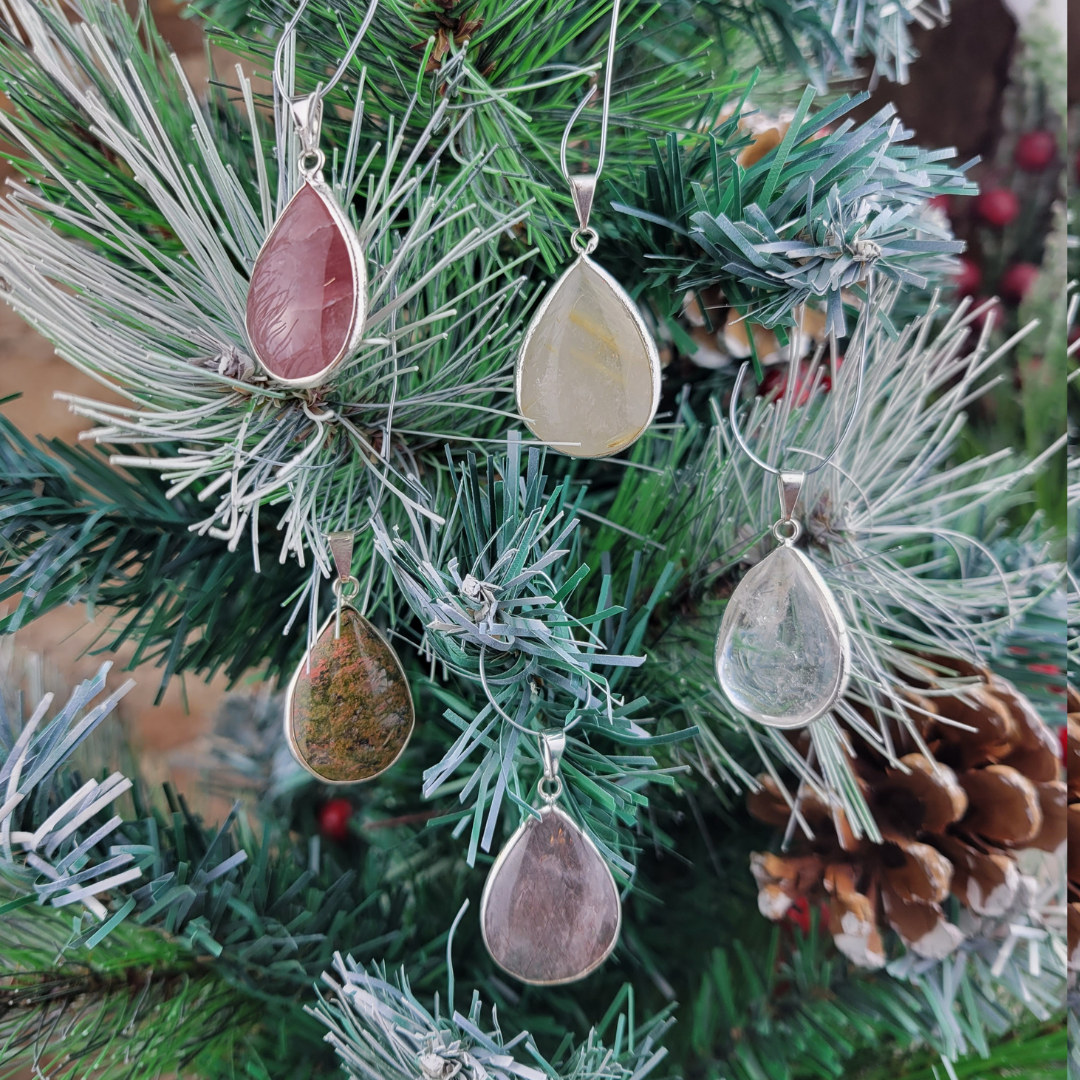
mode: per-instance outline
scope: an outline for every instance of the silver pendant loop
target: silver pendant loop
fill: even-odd
[[[549,780],[547,776],[542,776],[538,782],[537,789],[538,794],[546,806],[552,806],[557,802],[561,795],[563,790],[563,783],[560,777],[557,776]]]
[[[589,255],[598,247],[599,238],[598,233],[592,228],[586,227],[574,230],[570,238],[571,247],[580,255]]]
[[[770,530],[775,539],[782,544],[789,546],[793,545],[800,535],[802,530],[801,525],[798,521],[792,518],[782,519],[773,524]]]

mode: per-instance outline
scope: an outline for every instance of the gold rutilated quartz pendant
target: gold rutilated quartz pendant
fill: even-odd
[[[530,431],[544,444],[574,457],[601,458],[615,454],[632,445],[643,433],[654,417],[660,398],[661,367],[656,346],[636,305],[616,280],[589,257],[599,241],[596,232],[587,226],[598,175],[568,176],[580,224],[571,241],[579,255],[546,295],[530,323],[519,354],[515,377],[517,406]]]

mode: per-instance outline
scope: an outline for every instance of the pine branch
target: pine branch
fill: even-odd
[[[536,245],[548,273],[553,273],[571,254],[568,237],[574,214],[569,194],[559,173],[558,150],[564,127],[584,94],[590,92],[605,52],[610,0],[482,0],[478,3],[410,5],[384,0],[354,61],[354,71],[366,67],[375,117],[401,116],[414,88],[427,83],[425,94],[444,94],[446,73],[456,62],[464,75],[457,92],[472,107],[461,137],[470,154],[482,155],[488,163],[473,185],[479,201],[498,215],[535,204],[523,222],[526,242]],[[709,124],[728,88],[729,73],[710,70],[707,42],[698,35],[665,42],[670,23],[663,11],[635,2],[623,4],[605,172],[626,177],[640,152],[642,136]],[[345,44],[368,8],[362,0],[330,0],[309,8],[298,26],[297,90],[309,92],[340,59]],[[205,1],[196,7],[219,26],[210,34],[217,43],[268,71],[273,48],[291,11],[276,4],[256,2],[240,25],[224,6]],[[575,165],[595,153],[599,128],[599,101],[580,118],[570,156]],[[422,147],[418,116],[408,116],[399,130],[410,142]],[[419,59],[425,75],[402,72],[402,56]],[[344,130],[329,111],[330,138],[344,146]],[[354,103],[343,90],[330,101],[350,108]]]
[[[848,773],[842,743],[851,736],[868,739],[886,756],[893,754],[889,727],[907,721],[906,694],[918,684],[920,658],[951,655],[992,662],[1021,614],[1057,588],[1062,571],[1050,558],[1056,539],[1035,521],[1028,533],[1010,537],[1005,513],[1025,501],[1041,460],[1011,463],[1009,452],[949,465],[968,402],[983,391],[998,360],[1013,342],[991,351],[985,335],[972,353],[962,352],[974,312],[963,307],[934,335],[935,309],[898,331],[891,327],[886,297],[864,311],[840,370],[830,374],[832,390],[821,391],[822,365],[803,382],[790,378],[788,399],[754,399],[740,422],[760,456],[789,463],[819,461],[835,444],[852,399],[863,328],[868,334],[863,402],[852,433],[831,466],[807,479],[799,514],[809,542],[806,548],[844,610],[853,643],[853,687],[835,715],[844,726],[812,731],[829,739],[817,747],[822,769],[812,768],[773,732],[760,733],[730,712],[715,682],[713,651],[725,599],[745,564],[758,561],[768,548],[767,530],[778,515],[774,480],[748,461],[735,444],[727,419],[716,415],[708,452],[688,459],[686,478],[666,486],[670,510],[652,538],[665,544],[667,556],[689,560],[648,642],[651,662],[634,674],[632,694],[648,697],[659,715],[700,728],[701,763],[725,782],[738,786],[744,766],[723,746],[733,729],[744,733],[776,780],[785,768],[839,805],[872,838],[877,829]],[[797,383],[811,389],[803,406],[790,400]],[[944,670],[942,688],[962,685]],[[782,457],[786,446],[803,452]]]
[[[853,3],[839,3],[835,0],[773,0],[765,5],[754,0],[710,0],[696,4],[667,0],[653,18],[664,26],[662,35],[653,30],[650,54],[683,59],[704,37],[718,46],[724,60],[738,59],[748,44],[767,68],[799,71],[804,79],[823,89],[831,76],[856,73],[855,61],[864,56],[874,56],[874,80],[883,77],[906,84],[910,65],[917,55],[909,33],[913,25],[929,28],[948,21],[948,0],[926,0],[898,5],[876,0],[857,0]],[[253,6],[240,0],[198,0],[197,9],[225,32],[249,38],[257,31],[272,37],[281,27],[281,14],[267,5]],[[435,12],[420,8],[412,12],[412,38],[388,37],[395,47],[420,48],[420,43],[443,30],[442,44],[466,22],[476,21],[475,5],[441,5]],[[573,25],[572,14],[577,8],[564,9],[563,18]],[[340,12],[348,9],[337,0],[327,7]],[[487,6],[480,7],[481,17],[487,14]]]
[[[403,971],[392,984],[384,968],[373,966],[370,972],[336,955],[333,974],[322,974],[330,994],[320,992],[317,1006],[309,1010],[329,1029],[327,1038],[334,1047],[348,1076],[360,1080],[437,1080],[455,1075],[467,1080],[557,1080],[644,1080],[667,1056],[658,1043],[672,1023],[668,1009],[642,1024],[634,1024],[632,991],[628,987],[616,998],[603,1021],[576,1050],[570,1038],[565,1039],[551,1062],[543,1058],[527,1031],[509,1039],[502,1034],[494,1008],[491,1013],[490,1030],[484,1030],[483,1004],[474,992],[466,1015],[456,1011],[453,975],[451,971],[444,1017],[436,994],[433,1013],[415,998]],[[606,1048],[600,1040],[615,1021],[614,1047]],[[621,1011],[629,993],[630,1010]]]
[[[795,309],[813,299],[827,308],[828,329],[841,337],[846,335],[843,294],[860,288],[870,271],[879,279],[922,288],[945,277],[962,245],[924,209],[927,198],[937,194],[974,195],[976,187],[962,176],[968,165],[955,169],[944,164],[952,151],[925,151],[901,145],[914,134],[904,129],[891,105],[860,125],[842,117],[869,96],[843,97],[818,113],[808,113],[814,93],[808,87],[781,144],[746,169],[736,160],[747,141],[739,126],[742,109],[698,140],[670,134],[663,146],[653,141],[653,160],[625,190],[609,180],[613,209],[630,218],[637,256],[618,272],[624,279],[642,281],[663,316],[680,310],[684,294],[719,285],[730,305],[753,322],[769,327],[795,326]]]
[[[1060,1025],[1060,1004],[1052,1011],[1057,1030],[1043,1040],[1008,1042],[1008,1034],[1018,1023],[1015,1002],[1006,1005],[994,985],[984,980],[977,964],[966,959],[938,977],[937,987],[922,981],[906,986],[881,976],[853,974],[833,961],[823,943],[814,913],[809,934],[794,931],[789,950],[779,929],[774,930],[770,950],[762,959],[753,958],[737,942],[733,949],[713,952],[691,1011],[691,1038],[699,1054],[718,1063],[732,1080],[754,1080],[759,1076],[886,1077],[932,1077],[945,1075],[989,1077],[995,1069],[1031,1068],[1033,1077],[1060,1061],[1064,1040]],[[942,1021],[964,1032],[958,1046],[939,1029]],[[931,1061],[925,1072],[909,1066],[914,1051],[916,1061]],[[949,999],[941,999],[942,975]]]
[[[120,773],[84,782],[65,765],[68,757],[105,717],[130,683],[92,709],[88,705],[103,687],[106,664],[96,678],[79,686],[64,709],[47,721],[48,696],[26,725],[6,724],[4,730],[17,734],[14,743],[1,746],[0,869],[7,898],[0,910],[33,914],[31,909],[85,911],[68,922],[68,949],[91,948],[125,922],[164,931],[193,956],[213,958],[225,977],[237,979],[261,993],[286,997],[305,987],[330,960],[335,942],[356,951],[391,931],[401,947],[408,941],[400,894],[377,883],[393,878],[397,853],[368,849],[369,866],[344,868],[334,852],[321,851],[317,836],[306,843],[293,842],[268,816],[257,832],[236,806],[219,828],[207,828],[189,811],[183,799],[167,786],[168,810],[146,806],[144,794]],[[135,816],[124,816],[108,809],[127,790],[135,799]],[[384,905],[373,904],[365,883],[374,883]]]
[[[70,949],[71,923],[65,913],[38,909],[32,917],[21,911],[5,915],[0,934],[0,1075],[9,1076],[28,1066],[45,1076],[62,1064],[70,1077],[87,1061],[94,1075],[110,1080],[131,1075],[132,1063],[150,1075],[195,1067],[204,1054],[227,1058],[238,1048],[242,1031],[258,1022],[258,1005],[209,972],[188,950],[157,933],[126,924],[92,949]]]
[[[531,447],[523,461],[521,442],[512,434],[504,456],[489,455],[483,478],[471,453],[458,473],[453,505],[443,514],[455,531],[428,531],[415,518],[409,539],[390,533],[381,521],[374,522],[376,551],[392,566],[396,583],[424,628],[419,648],[436,668],[470,684],[476,706],[435,688],[436,694],[450,706],[443,716],[463,733],[440,762],[425,771],[423,794],[433,798],[478,750],[483,754],[460,793],[461,804],[473,806],[438,820],[457,822],[456,835],[472,824],[467,862],[473,865],[478,849],[489,852],[504,799],[509,799],[522,814],[530,813],[531,784],[543,773],[539,745],[522,732],[555,727],[570,733],[562,771],[566,784],[564,802],[623,875],[633,874],[623,830],[633,826],[647,799],[642,789],[647,781],[671,784],[674,780],[644,751],[671,739],[649,737],[638,714],[649,702],[615,696],[626,675],[645,661],[640,651],[652,611],[666,590],[671,568],[662,571],[646,601],[637,603],[632,585],[622,606],[612,602],[610,575],[605,575],[594,611],[588,616],[573,615],[568,602],[590,569],[578,560],[577,510],[585,491],[568,480],[549,493],[541,452]],[[628,753],[611,756],[592,745],[595,740],[615,742]],[[692,729],[674,736],[691,738]]]
[[[85,602],[91,611],[104,610],[111,620],[95,647],[115,649],[128,640],[138,643],[130,665],[153,660],[162,667],[161,695],[172,675],[189,671],[208,677],[222,668],[231,680],[267,661],[270,676],[288,670],[303,642],[282,635],[289,616],[280,605],[294,586],[293,576],[275,562],[259,575],[251,574],[249,552],[228,552],[220,542],[191,531],[202,513],[191,494],[167,499],[161,483],[144,473],[122,474],[111,468],[102,456],[52,440],[39,447],[20,434],[8,418],[0,415],[0,557],[0,602],[12,602],[0,628],[5,634],[61,604]]]
[[[0,213],[0,264],[10,305],[54,342],[63,357],[119,390],[129,403],[120,407],[69,397],[73,410],[100,423],[93,437],[110,445],[135,444],[140,453],[114,456],[114,464],[161,472],[171,496],[192,489],[209,508],[195,528],[236,548],[249,534],[254,565],[259,570],[259,510],[283,502],[281,556],[313,554],[317,573],[330,566],[322,533],[339,528],[361,529],[369,513],[366,501],[398,500],[415,507],[417,454],[435,441],[485,438],[507,415],[509,373],[521,317],[524,279],[514,274],[528,251],[502,258],[496,241],[525,211],[492,215],[476,202],[462,205],[464,193],[490,163],[483,149],[462,158],[457,145],[471,109],[455,105],[461,63],[445,64],[446,94],[426,112],[416,93],[403,108],[406,118],[425,113],[420,135],[424,155],[393,138],[379,160],[344,155],[332,183],[345,204],[367,191],[357,228],[373,262],[366,336],[358,354],[317,397],[274,389],[254,368],[243,327],[246,278],[271,221],[296,189],[298,145],[287,124],[278,124],[276,156],[284,165],[273,197],[266,168],[235,171],[175,62],[171,68],[140,42],[140,26],[107,0],[89,0],[80,10],[85,20],[71,28],[57,6],[12,4],[34,57],[37,94],[21,93],[21,113],[2,122],[49,182],[15,190]],[[132,172],[151,217],[133,226],[112,210],[110,181],[101,189],[62,159],[80,135]],[[12,41],[0,53],[0,84],[21,90],[25,51]],[[258,132],[262,125],[245,83],[246,114],[219,102],[217,119]],[[84,127],[54,136],[51,110],[59,97]],[[272,156],[261,134],[250,155],[249,167]],[[462,161],[439,183],[440,159]],[[162,227],[181,247],[158,241]],[[429,253],[441,245],[446,254],[433,263]],[[239,177],[257,173],[255,190]]]

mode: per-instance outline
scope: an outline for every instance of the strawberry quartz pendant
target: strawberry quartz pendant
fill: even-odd
[[[258,254],[250,279],[246,308],[246,328],[251,351],[265,372],[282,385],[299,388],[320,385],[355,350],[362,336],[366,311],[366,273],[364,253],[349,219],[322,178],[323,154],[317,147],[321,117],[321,102],[312,96],[292,103],[292,112],[301,141],[300,171],[304,182],[277,219]]]

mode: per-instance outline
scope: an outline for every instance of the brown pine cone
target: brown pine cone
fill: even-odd
[[[1067,859],[1068,905],[1067,923],[1069,968],[1073,970],[1080,970],[1080,692],[1069,685],[1067,693],[1067,753],[1066,757],[1067,779],[1067,832],[1068,836]]]
[[[750,863],[759,887],[759,908],[769,919],[779,920],[798,897],[827,905],[830,932],[841,951],[861,967],[881,967],[886,961],[880,930],[882,917],[915,953],[929,958],[944,958],[963,941],[963,931],[945,917],[941,904],[950,893],[978,915],[1000,916],[1011,908],[1021,884],[1015,851],[1032,847],[1054,852],[1066,837],[1066,818],[1080,840],[1080,803],[1066,811],[1066,786],[1059,778],[1058,741],[1030,703],[1007,679],[950,659],[934,663],[980,681],[956,690],[942,690],[927,666],[923,691],[911,694],[908,707],[923,746],[899,723],[890,733],[903,770],[894,766],[861,740],[851,765],[884,839],[881,845],[855,838],[841,811],[804,792],[799,809],[815,835],[811,841],[798,830],[789,855],[754,853]],[[763,774],[760,789],[749,796],[747,805],[756,818],[778,826],[786,825],[791,811],[777,783]],[[1070,908],[1070,953],[1074,947],[1072,926],[1080,939],[1080,902]],[[1069,872],[1080,901],[1080,855]],[[806,753],[810,738],[803,732],[796,743]],[[1080,773],[1075,781],[1080,799]]]

